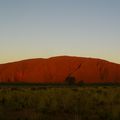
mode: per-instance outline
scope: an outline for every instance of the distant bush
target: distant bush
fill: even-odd
[[[85,84],[83,80],[81,80],[76,84],[80,86],[81,86]]]
[[[66,84],[71,85],[75,85],[76,84],[76,80],[75,77],[71,76],[67,76],[69,77],[66,77],[65,82]]]

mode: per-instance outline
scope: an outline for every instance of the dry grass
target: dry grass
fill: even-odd
[[[107,87],[101,86],[96,86],[98,87],[91,86],[87,87],[83,86],[85,87],[61,88],[46,88],[42,89],[37,87],[37,88],[28,87],[26,88],[19,87],[18,89],[17,87],[11,88],[1,88],[0,91],[0,120],[120,120],[120,87],[106,86]]]

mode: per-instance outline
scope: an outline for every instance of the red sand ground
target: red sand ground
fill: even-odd
[[[25,60],[17,62],[4,64],[0,64],[0,82],[42,82],[64,82],[65,78],[69,75],[73,76],[78,81],[76,82],[83,81],[88,83],[95,82],[114,82],[112,83],[120,82],[120,64],[117,64],[109,62],[104,60],[98,59],[89,58],[75,57],[61,56],[59,57],[55,57],[47,59],[35,59]]]

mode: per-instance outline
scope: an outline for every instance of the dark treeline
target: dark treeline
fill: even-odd
[[[89,87],[94,86],[92,87],[97,86],[120,86],[120,83],[110,83],[112,82],[104,83],[84,83],[83,81],[81,82],[75,83],[69,82],[71,83],[67,82],[69,83],[32,83],[18,82],[2,82],[0,83],[0,87],[15,87],[13,86],[18,87],[81,87],[84,86],[82,87],[87,86],[91,86]]]

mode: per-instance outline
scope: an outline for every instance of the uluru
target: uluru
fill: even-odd
[[[78,82],[82,81],[86,83],[106,83],[110,82],[115,83],[120,83],[120,64],[113,63],[105,60],[93,58],[76,57],[68,56],[56,56],[58,57],[53,57],[46,59],[40,58],[24,60],[10,63],[2,64],[0,64],[0,82],[17,82],[36,83],[63,83],[68,76],[71,76],[75,78],[76,82]]]

